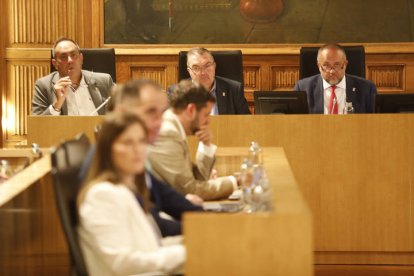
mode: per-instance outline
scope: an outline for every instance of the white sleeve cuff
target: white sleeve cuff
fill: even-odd
[[[198,149],[197,151],[203,154],[209,156],[207,157],[213,158],[217,149],[217,146],[213,144],[211,144],[208,146],[201,142],[199,142]]]
[[[62,113],[57,111],[52,107],[54,106],[50,105],[49,108],[49,112],[50,110],[51,115],[59,115]]]

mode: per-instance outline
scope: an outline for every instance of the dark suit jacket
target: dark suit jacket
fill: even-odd
[[[355,76],[346,74],[346,101],[352,103],[355,113],[374,113],[374,100],[377,93],[376,86],[371,81]],[[309,113],[318,114],[324,114],[323,80],[320,74],[300,80],[296,84],[294,88],[295,91],[306,91],[309,109]]]
[[[150,194],[150,198],[154,205],[150,211],[154,219],[157,223],[163,237],[168,236],[181,235],[181,220],[183,212],[196,211],[204,211],[201,207],[194,205],[190,202],[182,195],[167,184],[155,178],[151,173],[147,172],[150,177],[151,185]],[[96,151],[96,145],[92,145],[89,149],[87,155],[86,155],[78,176],[78,181],[83,182],[87,174]],[[160,211],[165,212],[176,220],[169,220],[161,218],[159,214]]]
[[[32,103],[32,115],[51,115],[49,111],[49,107],[56,99],[55,93],[53,87],[59,79],[59,73],[56,71],[42,78],[38,79],[35,83],[34,93]],[[82,70],[83,75],[93,102],[96,108],[100,106],[108,97],[111,89],[114,84],[110,75],[109,74],[93,72]],[[68,113],[66,100],[62,106],[61,115],[67,115]],[[103,107],[98,112],[99,115],[104,115],[107,108]]]
[[[217,104],[219,115],[223,115],[246,114],[251,114],[248,105],[246,98],[244,96],[244,92],[243,85],[239,82],[227,78],[216,76],[216,96]],[[176,85],[173,85],[168,88],[168,95],[172,92]]]
[[[186,199],[179,193],[171,187],[163,182],[157,179],[151,174],[149,173],[152,184],[150,191],[150,200],[154,203],[154,207],[151,210],[151,214],[152,214],[160,229],[161,233],[163,237],[170,236],[181,235],[182,232],[181,227],[181,220],[183,212],[196,211],[202,211],[202,208],[194,205]],[[169,220],[161,218],[159,214],[160,210],[166,213],[176,220]]]
[[[229,79],[217,76],[216,77],[216,96],[218,111],[220,115],[227,114],[250,114],[247,101],[244,95],[243,85],[239,82]]]

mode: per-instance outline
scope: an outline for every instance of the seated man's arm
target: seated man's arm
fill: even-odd
[[[49,108],[52,103],[49,100],[48,96],[48,92],[46,88],[43,83],[38,80],[36,80],[34,88],[34,92],[32,102],[32,114],[35,115],[52,115]]]
[[[244,88],[243,84],[239,83],[238,82],[237,93],[235,93],[235,100],[236,110],[236,114],[251,114],[248,104],[247,100],[246,100],[244,92]]]
[[[151,175],[151,184],[152,182],[151,191],[151,200],[159,206],[160,210],[166,213],[176,219],[181,220],[183,212],[192,211],[202,211],[202,208],[194,205],[189,201],[181,194],[167,184],[162,182]]]
[[[210,200],[214,199],[225,198],[233,192],[233,184],[229,177],[218,178],[214,180],[208,180],[208,178],[202,177],[202,174],[196,174],[193,170],[193,164],[191,161],[190,153],[186,144],[179,136],[172,134],[161,134],[153,146],[150,147],[150,152],[149,157],[154,175],[161,179],[165,182],[169,184],[179,192],[184,195],[189,193],[198,195],[205,200]],[[195,165],[194,169],[197,170]]]

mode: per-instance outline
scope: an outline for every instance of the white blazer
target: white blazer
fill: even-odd
[[[157,239],[156,230],[146,214],[139,204],[134,194],[125,185],[117,185],[107,182],[102,182],[91,187],[79,209],[80,224],[78,228],[79,239],[88,271],[90,276],[119,275],[132,275],[153,272],[157,275],[172,273],[182,270],[185,259],[185,249],[183,245],[175,242]],[[174,240],[182,240],[180,236]],[[171,245],[161,245],[167,243]]]

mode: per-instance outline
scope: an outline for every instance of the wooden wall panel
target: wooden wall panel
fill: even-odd
[[[75,29],[77,17],[77,1],[69,0],[9,0],[10,10],[10,24],[9,28],[10,32],[10,46],[31,46],[35,47],[52,45],[55,40],[61,36],[66,36],[75,38],[76,31]]]
[[[286,90],[291,91],[294,86],[299,79],[299,66],[279,65],[277,66],[273,66],[271,67],[272,73],[272,83],[271,90]]]
[[[405,85],[404,81],[405,77],[405,66],[396,64],[394,65],[376,65],[368,66],[368,74],[367,78],[373,81],[376,85],[379,90],[388,90],[397,92],[401,92],[405,90]]]
[[[7,104],[3,115],[7,118],[5,128],[6,136],[7,140],[19,140],[27,134],[27,115],[31,113],[31,105],[35,80],[49,73],[50,69],[49,64],[34,62],[30,64],[19,62],[15,62],[7,64],[7,69],[9,80],[5,100]]]

